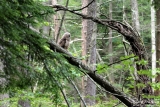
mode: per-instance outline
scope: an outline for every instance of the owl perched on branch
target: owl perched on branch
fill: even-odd
[[[58,43],[61,47],[67,50],[69,48],[69,44],[71,35],[69,32],[68,32],[64,33],[64,34]]]

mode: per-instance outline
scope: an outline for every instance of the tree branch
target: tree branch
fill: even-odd
[[[136,104],[136,107],[139,103],[137,99],[136,98],[132,98],[128,96],[124,93],[117,89],[113,86],[107,81],[102,77],[99,75],[94,73],[94,70],[93,70],[89,67],[86,65],[82,63],[82,61],[72,56],[69,52],[62,48],[57,44],[53,41],[51,42],[47,42],[47,43],[52,51],[62,53],[65,58],[67,59],[70,64],[79,68],[83,70],[80,70],[85,74],[87,73],[96,83],[102,87],[108,92],[109,92],[114,96],[117,98],[127,106],[130,107],[134,107]],[[40,32],[36,30],[32,27],[30,27],[30,29],[37,33],[41,33]],[[87,72],[82,71],[84,70]]]
[[[58,43],[58,40],[62,26],[63,22],[65,17],[66,11],[64,11],[60,24],[57,35],[56,36],[56,43]],[[66,9],[68,6],[69,0],[67,0],[66,5]]]
[[[136,35],[133,30],[129,27],[120,22],[112,20],[108,20],[104,19],[106,20],[102,19],[98,19],[98,18],[85,15],[78,12],[76,12],[73,10],[71,10],[61,5],[50,5],[50,7],[58,9],[56,10],[58,11],[63,10],[64,11],[68,11],[79,16],[80,16],[85,19],[89,19],[99,24],[101,24],[109,27],[117,31],[123,35],[128,36],[132,33],[135,35]],[[133,32],[130,32],[131,31]]]
[[[96,0],[93,0],[85,6],[79,9],[75,9],[72,11],[79,11],[84,9],[85,8],[86,8],[94,2]]]
[[[52,8],[55,8],[59,10],[68,11],[79,16],[80,16],[85,19],[91,20],[99,24],[110,27],[110,28],[115,30],[124,36],[127,41],[129,42],[132,49],[132,52],[139,58],[135,61],[148,60],[147,55],[143,42],[140,37],[138,33],[133,29],[131,27],[124,24],[120,22],[112,20],[100,19],[79,13],[72,10],[64,7],[60,5],[53,5]],[[150,82],[150,78],[145,74],[142,74],[138,75],[139,79],[138,79],[140,83],[142,83],[145,85],[142,87],[140,87],[140,91],[141,90],[143,94],[148,95],[153,95],[152,86],[151,88]],[[144,70],[148,71],[148,65],[138,64],[136,64],[137,71]],[[142,98],[142,95],[139,95],[142,100],[141,102],[145,105],[146,104],[152,104],[154,103],[152,99],[144,98]]]
[[[79,60],[74,57],[69,53],[65,50],[60,47],[54,42],[48,42],[49,45],[51,50],[61,53],[65,54],[64,56],[68,61],[71,64],[78,67],[83,70],[87,71],[87,73],[93,80],[107,91],[111,93],[113,93],[113,95],[129,107],[133,107],[134,106],[139,107],[143,105],[144,106],[147,104],[153,104],[152,100],[151,100],[147,98],[142,98],[141,102],[136,99],[133,99],[125,94],[114,87],[107,81],[104,78],[97,74],[95,74],[91,68],[85,65]],[[99,24],[110,27],[111,28],[122,34],[125,38],[130,44],[132,49],[132,52],[138,57],[137,61],[143,60],[147,60],[145,48],[143,43],[138,33],[128,26],[123,24],[123,23],[112,20],[103,20],[93,17],[85,15],[82,14],[74,11],[62,6],[58,5],[54,5],[50,7],[56,8],[59,10],[69,11],[70,12],[77,15],[81,16],[82,18],[91,20]],[[150,78],[146,75],[140,74],[142,75],[138,75],[139,78],[141,83],[142,83],[146,86],[142,87],[142,93],[146,95],[152,95],[152,89],[149,83]],[[147,65],[137,64],[136,66],[138,71],[143,70],[148,70],[148,66]]]
[[[71,55],[70,53],[63,49],[54,42],[48,42],[49,45],[51,50],[61,53],[63,53],[65,58],[66,58],[69,63],[77,67],[86,71],[86,72],[93,80],[107,91],[111,93],[122,102],[129,107],[131,107],[138,104],[138,100],[134,98],[133,100],[132,98],[128,96],[124,93],[114,87],[107,81],[102,77],[99,75],[94,73],[92,69],[89,67],[85,65],[79,60]]]
[[[79,96],[81,101],[82,101],[84,107],[87,107],[85,102],[82,96],[81,95],[81,94],[78,88],[74,82],[74,80],[73,82],[71,78],[67,76],[63,73],[63,74],[68,81],[69,82],[70,82],[76,91],[78,95]]]

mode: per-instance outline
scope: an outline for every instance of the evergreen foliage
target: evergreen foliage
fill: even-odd
[[[70,89],[70,85],[68,81],[71,83],[70,79],[74,79],[74,77],[79,77],[80,73],[76,72],[79,70],[69,64],[62,55],[52,51],[48,47],[47,41],[51,40],[50,38],[34,31],[30,28],[40,29],[46,21],[51,17],[54,13],[53,9],[47,6],[44,6],[41,1],[47,1],[45,0],[0,0],[0,64],[2,63],[4,70],[0,72],[0,79],[5,78],[7,82],[5,84],[0,84],[0,93],[10,92],[10,98],[11,106],[16,106],[18,98],[26,99],[32,100],[32,106],[38,107],[40,103],[43,106],[52,107],[55,105],[64,106],[63,103],[62,96],[60,93],[61,89],[65,88],[69,97],[70,103],[72,100],[75,104],[75,99],[79,101],[79,99],[75,93],[74,89]],[[108,39],[97,39],[97,48],[100,49],[99,53],[104,63],[97,63],[97,74],[102,74],[108,81],[111,74],[113,74],[115,81],[113,85],[117,87],[123,91],[127,93],[131,93],[135,96],[134,89],[134,81],[133,74],[135,70],[133,63],[135,58],[129,58],[134,56],[131,54],[127,56],[124,55],[124,46],[122,43],[122,37],[112,38],[113,46],[113,53],[108,55]],[[150,24],[150,5],[148,1],[140,0],[138,4],[139,4],[139,10],[141,26],[141,34],[147,47],[147,50],[150,51],[150,30],[148,27]],[[67,12],[66,19],[63,26],[66,27],[66,30],[71,33],[72,40],[81,38],[81,18],[78,16]],[[123,5],[123,0],[113,0],[113,20],[123,21],[123,6],[125,6],[126,18],[125,20],[130,24],[132,23],[131,16],[130,1],[126,0],[126,1]],[[107,19],[109,16],[109,2],[105,0],[101,0],[102,4],[98,4],[99,12],[99,18],[103,19]],[[80,58],[81,54],[81,41],[79,42],[75,42],[70,45],[70,51],[73,55]],[[98,25],[98,34],[97,38],[107,38],[109,29],[101,25]],[[119,100],[111,98],[107,93],[108,102],[103,103],[102,106],[112,106],[118,102],[120,106],[124,106],[117,101]],[[70,0],[69,4],[69,8],[74,9],[81,8],[81,2],[78,0]],[[120,60],[124,60],[124,61],[115,64],[109,67],[109,57],[112,57],[115,62]],[[97,102],[103,102],[104,95],[97,91]],[[157,10],[159,5],[159,0],[155,0],[154,3]],[[143,60],[135,63],[145,64],[149,63]],[[113,37],[120,36],[117,32],[113,31]],[[65,5],[66,1],[61,0],[60,4]],[[82,56],[82,60],[89,56]],[[159,88],[159,85],[156,86],[152,85],[156,88]],[[128,44],[126,49],[130,50]],[[151,73],[146,74],[151,77]],[[64,33],[64,30],[62,29],[61,33]],[[141,71],[142,74],[147,71]],[[79,81],[81,78],[75,78]],[[125,60],[127,57],[130,60]],[[101,91],[101,89],[97,89]]]
[[[51,101],[55,102],[56,104],[60,104],[62,100],[59,100],[63,97],[60,94],[59,88],[63,88],[62,83],[61,83],[63,79],[65,83],[65,76],[72,75],[76,75],[74,67],[71,68],[70,66],[60,54],[53,52],[48,48],[47,41],[49,41],[48,37],[42,35],[31,29],[32,28],[37,28],[41,25],[46,21],[48,17],[54,13],[53,9],[51,7],[45,6],[40,1],[30,0],[1,0],[0,3],[0,60],[4,70],[0,72],[0,79],[5,78],[6,80],[5,85],[0,83],[0,92],[4,93],[9,91],[11,99],[20,96],[23,98],[26,94],[26,92],[33,94],[33,97],[42,98],[47,98],[47,100],[52,99]],[[30,101],[33,99],[29,97]],[[25,91],[21,90],[25,88]],[[50,97],[54,96],[54,98]]]
[[[1,20],[0,25],[1,42],[0,47],[1,45],[1,50],[0,57],[4,67],[4,71],[8,79],[15,79],[13,80],[9,80],[9,85],[7,86],[14,85],[13,81],[17,80],[22,82],[18,85],[26,85],[23,81],[23,80],[25,76],[29,79],[30,77],[27,72],[33,71],[34,67],[32,67],[30,63],[34,61],[31,60],[41,60],[43,59],[40,59],[45,57],[43,53],[46,53],[46,56],[48,50],[45,48],[46,44],[46,39],[45,39],[39,34],[38,34],[30,29],[31,25],[33,27],[45,19],[48,14],[53,13],[53,10],[39,3],[32,0],[3,0],[1,1],[0,2],[1,6],[0,7],[0,15],[1,13],[0,20]],[[27,85],[28,84],[30,83],[26,81]],[[14,78],[11,77],[14,76]]]

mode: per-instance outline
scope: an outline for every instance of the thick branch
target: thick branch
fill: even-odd
[[[129,97],[125,94],[111,85],[111,84],[102,77],[99,75],[94,73],[91,68],[90,68],[82,63],[81,61],[74,57],[69,53],[65,50],[63,49],[54,42],[48,42],[49,45],[51,50],[61,53],[63,53],[65,58],[67,59],[69,63],[75,66],[80,68],[81,69],[85,70],[87,73],[93,80],[107,91],[114,95],[117,98],[122,102],[129,107],[133,107],[133,106],[138,104],[137,100],[134,100],[130,97]]]
[[[139,58],[137,61],[142,60],[147,60],[144,46],[141,40],[139,35],[129,26],[127,26],[122,23],[116,21],[110,20],[103,20],[89,16],[81,14],[69,9],[59,5],[53,5],[55,6],[50,6],[52,7],[58,9],[56,10],[61,10],[68,11],[74,14],[81,16],[82,18],[91,20],[95,22],[111,28],[122,34],[130,44],[132,48],[133,53]],[[108,82],[106,81],[100,76],[96,74],[87,66],[83,64],[82,63],[81,61],[76,59],[77,58],[72,57],[72,55],[67,52],[60,47],[55,43],[53,42],[49,42],[50,47],[53,51],[56,50],[56,52],[64,53],[65,54],[64,56],[68,61],[71,64],[80,68],[87,71],[87,74],[97,83],[101,86],[107,91],[111,93],[121,101],[125,104],[130,107],[135,105],[138,106],[137,100],[134,100],[127,96],[123,93],[114,87]],[[138,75],[141,82],[145,84],[145,87],[142,88],[142,93],[146,94],[147,95],[151,95],[152,93],[152,89],[149,83],[150,82],[148,76],[144,74],[145,75]],[[145,65],[138,65],[137,63],[137,70],[146,70],[149,68]],[[141,104],[152,104],[151,100],[144,98],[146,99],[142,99]]]
[[[89,16],[76,12],[73,10],[71,10],[63,6],[59,5],[54,5],[50,7],[55,8],[56,8],[58,12],[59,10],[68,11],[79,16],[80,16],[85,19],[89,19],[99,24],[101,24],[109,27],[117,31],[122,34],[122,35],[127,36],[131,35],[132,33],[135,35],[133,30],[129,27],[125,25],[122,23],[112,20],[104,20]]]
[[[68,60],[69,63],[75,66],[81,68],[79,69],[84,69],[81,71],[85,70],[90,77],[99,85],[105,89],[106,91],[111,93],[112,94],[122,102],[129,107],[133,107],[136,106],[138,107],[138,103],[139,104],[137,99],[135,97],[134,99],[128,96],[124,93],[114,87],[107,81],[102,77],[94,73],[94,71],[90,68],[82,63],[81,60],[79,60],[71,55],[70,53],[62,48],[54,42],[48,42],[49,45],[51,50],[55,51],[56,52],[63,53],[64,57]],[[30,29],[38,33],[39,33],[38,31],[31,27],[30,28]]]
[[[133,53],[140,57],[140,59],[146,59],[145,55],[144,57],[145,50],[142,42],[139,36],[139,34],[130,27],[125,25],[122,23],[117,21],[104,19],[99,19],[95,17],[88,16],[74,11],[75,10],[71,10],[63,6],[59,5],[54,5],[50,7],[52,7],[58,9],[56,10],[61,10],[68,11],[72,13],[82,17],[82,18],[91,20],[99,24],[100,24],[110,27],[110,28],[115,30],[124,36],[126,39],[127,40],[129,41],[133,51]]]
[[[145,49],[145,48],[141,39],[138,33],[135,31],[129,26],[127,26],[120,22],[112,20],[103,19],[99,19],[95,17],[88,16],[74,11],[75,10],[71,10],[63,6],[59,5],[54,5],[50,7],[52,7],[58,9],[56,10],[61,10],[68,11],[72,13],[82,17],[82,18],[91,20],[99,24],[103,24],[102,25],[110,27],[110,28],[115,30],[124,36],[125,38],[130,44],[132,48],[133,53],[140,58],[139,59],[139,60],[143,60],[141,59],[147,60]],[[141,67],[146,69],[148,68],[146,67]],[[139,68],[138,70],[140,70]]]
[[[110,28],[115,30],[124,36],[126,40],[130,43],[132,50],[135,55],[136,56],[138,57],[137,61],[144,60],[148,60],[147,57],[145,48],[143,43],[138,33],[135,31],[129,26],[123,24],[123,23],[112,20],[108,20],[100,19],[93,17],[82,14],[69,9],[59,5],[52,5],[54,6],[50,6],[57,9],[58,10],[68,11],[72,13],[82,17],[82,18],[91,20],[99,24],[103,24],[102,25],[110,27]],[[145,87],[142,87],[142,93],[149,95],[152,95],[153,94],[152,89],[149,83],[150,82],[150,78],[147,75],[143,74],[145,75],[141,74],[143,75],[138,75],[139,79],[137,80],[145,85]],[[148,70],[148,66],[147,65],[137,64],[136,65],[138,71],[143,70]],[[147,103],[151,104],[151,102],[150,102],[146,100],[145,102],[144,100],[144,104],[149,104]]]

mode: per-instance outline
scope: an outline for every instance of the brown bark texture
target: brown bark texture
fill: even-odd
[[[131,5],[132,9],[131,7],[132,11],[132,25],[140,34],[140,29],[139,16],[138,5],[137,0],[131,0]]]
[[[83,61],[84,64],[92,65],[92,69],[95,70],[96,56],[96,38],[95,40],[93,33],[95,32],[93,31],[95,28],[95,24],[92,20],[88,20],[82,19],[82,41],[83,39],[82,44],[82,56],[88,56],[90,57],[86,57]],[[82,79],[82,90],[84,95],[84,99],[87,105],[90,106],[94,105],[95,103],[96,90],[96,86],[92,80],[88,77],[84,76]],[[82,0],[82,7],[84,7],[91,2],[91,4],[82,10],[82,13],[90,16],[95,17],[96,15],[96,2],[92,2],[93,0]]]
[[[59,13],[58,12],[53,16],[54,28],[54,40],[58,42],[59,38],[57,36],[59,27],[59,23],[58,16]],[[57,0],[52,0],[52,5],[56,5],[57,4]],[[57,39],[56,40],[56,38],[57,38]]]
[[[113,51],[112,37],[112,30],[113,29],[109,28],[109,39],[110,37],[109,42],[108,54],[110,54],[111,55]],[[109,19],[112,20],[112,1],[110,1],[109,6]],[[115,74],[111,73],[110,72],[109,79],[111,82],[112,83],[114,83],[114,75]],[[109,58],[109,62],[110,64],[113,63],[113,56],[110,56]]]
[[[160,9],[156,10],[156,17],[157,23],[157,27],[156,34],[157,32],[156,37],[156,60],[157,58],[156,68],[160,68],[160,26],[159,28],[160,24]],[[157,75],[155,79],[155,82],[158,83],[160,82],[160,73],[157,73]],[[154,93],[156,96],[160,95],[160,89],[158,89],[154,91]]]

